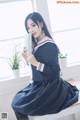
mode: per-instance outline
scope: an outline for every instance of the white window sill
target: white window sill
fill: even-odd
[[[62,68],[61,72],[62,70],[62,76],[61,77],[66,80],[69,79],[80,79],[80,64],[70,64],[66,66],[67,67]],[[17,77],[14,76],[11,70],[10,73],[11,73],[10,76],[9,76],[5,77],[7,76],[3,77],[0,76],[0,83],[3,82],[12,80],[21,79],[25,79],[27,77],[31,76],[31,70],[27,65],[26,67],[20,70],[20,75]]]
[[[28,76],[31,76],[31,68],[28,66],[25,67],[20,69],[19,72],[19,76],[16,77],[13,73],[13,70],[11,69],[6,70],[6,68],[4,72],[4,68],[2,71],[0,77],[0,83],[6,81],[13,80],[20,79],[24,78]]]
[[[66,80],[71,79],[80,80],[80,64],[71,64],[67,65],[67,66],[62,68],[61,70],[62,76],[61,77]]]
[[[0,82],[2,82],[12,80],[20,79],[24,78],[31,75],[29,74],[31,73],[25,73],[27,74],[20,75],[16,77],[14,75],[10,77],[8,77],[0,78]]]
[[[80,66],[80,62],[77,62],[69,64],[66,66],[69,67]]]

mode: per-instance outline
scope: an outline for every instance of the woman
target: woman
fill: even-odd
[[[15,112],[17,119],[18,120],[28,120],[28,115],[41,115],[52,114],[57,113],[73,104],[78,101],[78,89],[74,86],[71,85],[65,81],[60,78],[60,68],[58,60],[58,57],[59,51],[57,46],[52,39],[51,35],[49,33],[45,23],[42,17],[39,13],[35,12],[33,12],[26,17],[25,22],[26,31],[32,35],[33,48],[33,52],[28,54],[25,50],[25,48],[22,54],[22,55],[26,61],[27,61],[31,64],[33,75],[33,82],[23,89],[16,94],[12,102],[12,107]]]

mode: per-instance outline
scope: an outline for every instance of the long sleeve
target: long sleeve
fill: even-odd
[[[42,60],[41,59],[41,63],[39,60],[39,64],[37,68],[38,71],[45,73],[49,75],[50,74],[51,75],[59,73],[60,69],[58,59],[58,55],[59,51],[56,45],[56,44],[51,43],[47,43],[41,47],[40,52],[40,56]]]

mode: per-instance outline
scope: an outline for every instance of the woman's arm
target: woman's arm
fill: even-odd
[[[41,49],[40,52],[40,56],[41,54],[40,58],[41,57],[43,62],[38,62],[37,69],[38,71],[49,74],[53,74],[53,73],[61,71],[60,70],[60,68],[58,60],[58,56],[59,50],[57,46],[55,46],[57,45],[52,43],[48,43],[46,44],[39,49]]]
[[[51,74],[52,76],[52,74],[60,71],[60,69],[58,61],[58,55],[59,51],[56,45],[52,43],[47,43],[44,45],[40,47],[42,48],[39,48],[38,56],[40,56],[41,60],[41,62],[37,60],[37,56],[34,56],[34,55],[30,53],[27,54],[23,53],[26,55],[25,59],[26,57],[25,61],[26,60],[29,62],[31,62],[29,63],[36,67],[36,71],[37,69],[40,73],[41,72],[48,74]]]

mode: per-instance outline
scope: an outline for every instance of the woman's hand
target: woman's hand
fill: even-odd
[[[32,65],[37,67],[38,63],[38,62],[32,53],[28,53],[27,56],[27,61],[31,63],[29,64],[33,64]]]
[[[33,65],[34,66],[36,66],[37,68],[38,62],[32,53],[27,53],[26,49],[24,47],[22,54],[22,56],[25,60],[26,61]]]

